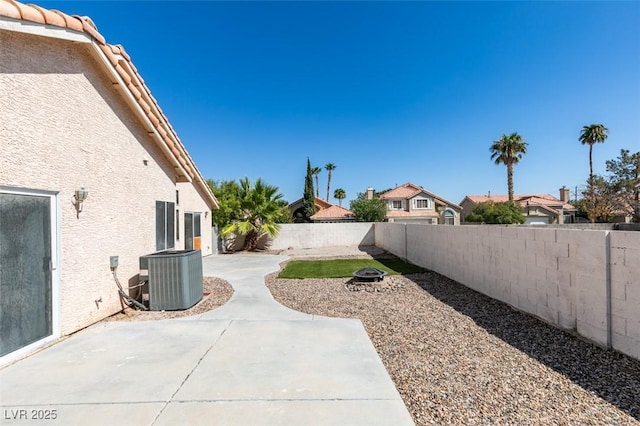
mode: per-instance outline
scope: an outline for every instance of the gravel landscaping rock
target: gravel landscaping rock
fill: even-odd
[[[107,318],[103,321],[139,321],[177,318],[200,314],[221,306],[229,300],[233,294],[233,287],[226,281],[219,278],[209,277],[204,277],[203,282],[203,287],[204,295],[201,301],[189,309],[174,311],[142,311],[129,308],[122,312]]]
[[[357,318],[361,320],[389,373],[417,424],[640,424],[640,362],[613,351],[608,351],[551,326],[435,273],[426,273],[392,277],[399,285],[393,285],[393,291],[351,291],[349,279],[314,279],[294,280],[277,278],[277,273],[268,276],[265,282],[277,301],[293,309],[316,315]]]

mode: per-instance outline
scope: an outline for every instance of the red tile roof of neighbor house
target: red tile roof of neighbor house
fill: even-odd
[[[404,199],[409,199],[421,193],[424,193],[430,196],[439,201],[443,204],[460,209],[462,208],[460,206],[424,189],[424,188],[418,185],[408,182],[391,190],[384,193],[379,198],[383,200],[388,199],[395,199],[399,198]]]
[[[317,212],[313,215],[311,217],[312,220],[323,219],[350,219],[354,218],[353,212],[340,206],[332,205],[331,206],[323,209]]]
[[[514,194],[513,198],[515,202],[524,207],[528,205],[540,205],[553,208],[561,208],[565,210],[573,210],[576,208],[572,205],[564,202],[549,194],[532,194],[522,195]],[[468,195],[464,198],[467,198],[476,204],[490,201],[496,203],[505,202],[509,200],[508,195]]]
[[[379,197],[382,199],[398,198],[407,199],[412,197],[420,193],[424,189],[416,185],[411,183],[407,183],[384,193]]]
[[[75,15],[71,16],[56,10],[49,10],[32,4],[26,5],[13,0],[0,0],[0,17],[66,29],[87,35],[100,50],[103,54],[103,62],[120,76],[117,81],[123,90],[129,93],[144,113],[158,136],[156,143],[164,145],[165,156],[176,166],[177,179],[194,181],[204,194],[212,208],[218,208],[217,200],[174,130],[132,62],[130,57],[121,45],[113,45],[106,43],[105,39],[98,31],[96,26],[90,18]]]

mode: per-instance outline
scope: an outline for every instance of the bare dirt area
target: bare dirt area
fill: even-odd
[[[203,287],[204,295],[201,301],[189,309],[176,311],[144,311],[131,309],[129,308],[122,312],[107,318],[103,321],[142,321],[185,317],[200,314],[211,310],[221,306],[229,300],[233,294],[233,288],[228,282],[219,278],[209,277],[204,277],[203,282]]]
[[[279,302],[293,309],[312,314],[337,317],[360,318],[383,362],[417,424],[640,424],[640,362],[615,352],[605,350],[465,287],[434,272],[393,277],[396,282],[393,291],[354,291],[349,279],[279,279],[276,272],[266,278],[267,286]]]

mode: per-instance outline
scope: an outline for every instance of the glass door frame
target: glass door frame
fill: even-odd
[[[0,366],[10,363],[59,338],[60,336],[60,258],[60,221],[61,217],[60,210],[60,198],[58,192],[35,190],[30,189],[0,186],[0,194],[7,194],[50,198],[50,227],[51,233],[50,237],[51,245],[51,290],[52,334],[5,355],[0,358]]]

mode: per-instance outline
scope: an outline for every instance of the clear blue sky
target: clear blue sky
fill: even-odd
[[[302,197],[307,156],[315,167],[335,163],[331,189],[345,188],[348,202],[369,186],[380,190],[410,181],[458,204],[466,194],[506,193],[506,168],[492,163],[488,146],[504,133],[519,132],[529,144],[529,152],[515,169],[515,193],[558,193],[558,187],[584,185],[588,175],[588,147],[577,142],[582,125],[602,123],[611,130],[607,141],[594,147],[594,172],[605,173],[605,160],[615,158],[621,148],[640,151],[640,2],[273,2],[35,1],[44,7],[91,17],[109,43],[123,45],[205,177],[216,180],[260,177],[279,188],[289,202]],[[326,173],[320,174],[320,195],[326,196]]]

